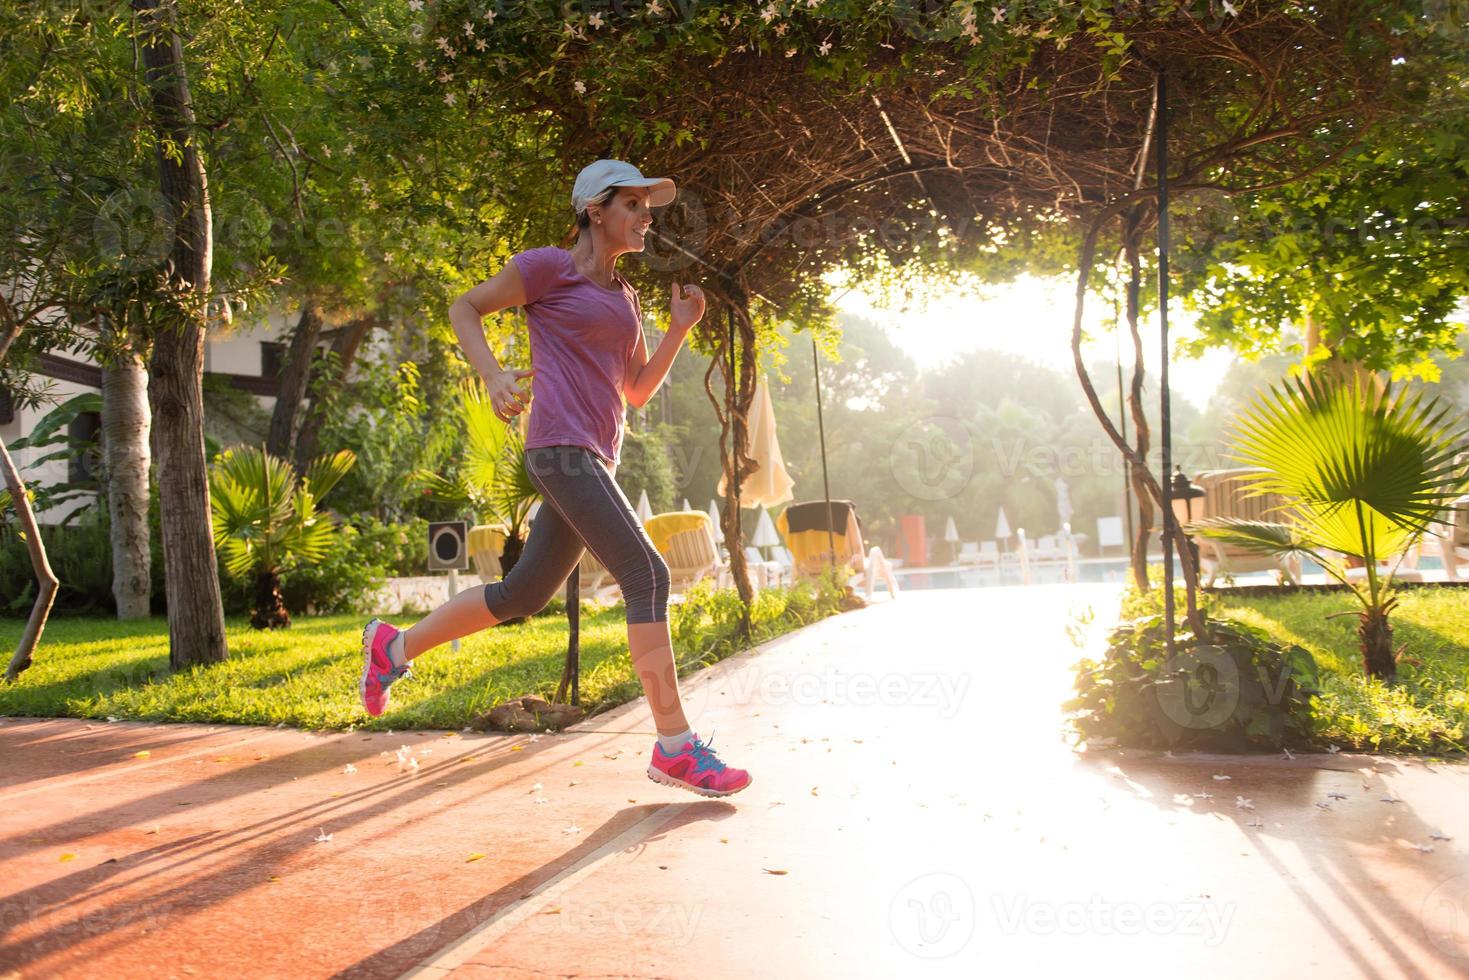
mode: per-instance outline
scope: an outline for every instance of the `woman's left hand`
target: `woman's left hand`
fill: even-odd
[[[706,304],[703,292],[698,285],[677,283],[674,287],[671,303],[671,322],[674,330],[688,330],[701,319],[705,311]]]

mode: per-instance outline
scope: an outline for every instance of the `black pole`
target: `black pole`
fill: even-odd
[[[814,334],[811,339],[813,358],[813,371],[815,382],[823,476],[824,497],[826,504],[831,567],[835,569],[834,529],[832,527],[834,520],[829,489],[821,392],[819,374],[819,362]]]
[[[1158,294],[1160,325],[1161,472],[1166,648],[1169,658],[1174,654],[1175,611],[1174,606],[1171,489],[1171,433],[1168,326],[1168,288],[1170,243],[1168,214],[1167,153],[1168,119],[1166,72],[1160,68],[1156,74],[1158,116],[1157,121],[1158,223]]]
[[[1121,316],[1118,305],[1116,293],[1114,291],[1114,329],[1116,374],[1118,387],[1119,423],[1121,437],[1125,443],[1127,439],[1127,424],[1123,374],[1120,359],[1120,332]],[[1123,497],[1126,534],[1124,547],[1130,550],[1131,544],[1134,540],[1130,472],[1125,464],[1123,470]]]
[[[569,636],[568,656],[570,660],[572,670],[570,704],[579,706],[579,615],[580,611],[579,592],[579,564],[571,570],[566,583],[566,598],[568,614]]]

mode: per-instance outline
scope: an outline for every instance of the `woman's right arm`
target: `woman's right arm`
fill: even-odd
[[[449,314],[451,324],[466,358],[485,382],[497,416],[507,421],[524,410],[530,397],[518,387],[519,380],[533,376],[533,369],[513,371],[506,370],[499,364],[489,346],[483,328],[483,317],[510,307],[525,305],[525,290],[521,275],[514,261],[508,261],[498,273],[470,289],[451,304]]]

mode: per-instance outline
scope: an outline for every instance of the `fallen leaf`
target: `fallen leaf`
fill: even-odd
[[[552,914],[561,914],[561,907],[551,907],[543,910],[538,914],[543,914],[547,915]]]
[[[720,843],[724,844],[728,844],[728,838],[720,838]]]
[[[78,857],[77,853],[67,852],[60,855],[59,862],[65,862],[70,861]]]
[[[568,785],[571,786],[577,786],[579,781],[575,780],[571,780]]]
[[[279,875],[272,875],[268,877],[268,882],[275,882],[280,880]]]
[[[818,787],[813,786],[809,794],[813,796],[818,796]]]
[[[785,875],[789,873],[786,869],[774,869],[764,868],[763,871],[773,875]]]
[[[1439,840],[1446,841],[1454,839],[1450,835],[1446,835],[1440,831],[1432,831],[1429,836],[1433,840]]]
[[[463,757],[458,761],[465,762],[470,762],[475,760],[476,756],[472,755],[468,755]]]
[[[150,750],[145,749],[134,753],[134,756],[138,758],[145,758],[150,756]]]
[[[152,829],[144,832],[149,835],[158,833],[160,829],[159,825],[154,825]]]
[[[523,751],[526,747],[523,745],[515,745],[510,747],[510,751],[515,752]]]
[[[486,855],[480,852],[473,853],[467,858],[465,863],[473,862],[484,858]]]
[[[573,763],[573,766],[581,766],[585,764],[582,760],[578,760]]]

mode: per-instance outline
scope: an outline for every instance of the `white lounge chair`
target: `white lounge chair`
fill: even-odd
[[[997,541],[992,539],[980,542],[980,565],[991,565],[998,566],[1000,561],[1000,552]]]
[[[1253,467],[1201,472],[1194,480],[1206,492],[1200,503],[1199,520],[1217,517],[1232,517],[1250,520],[1280,523],[1289,522],[1288,514],[1278,509],[1285,501],[1279,494],[1253,495],[1245,492],[1262,471]],[[1218,575],[1253,571],[1276,570],[1294,585],[1301,583],[1301,565],[1299,556],[1280,557],[1263,555],[1242,547],[1201,536],[1195,536],[1206,587],[1211,587]]]
[[[961,548],[957,558],[958,564],[972,564],[977,565],[982,563],[984,559],[980,549],[980,542],[966,541],[961,543]]]

